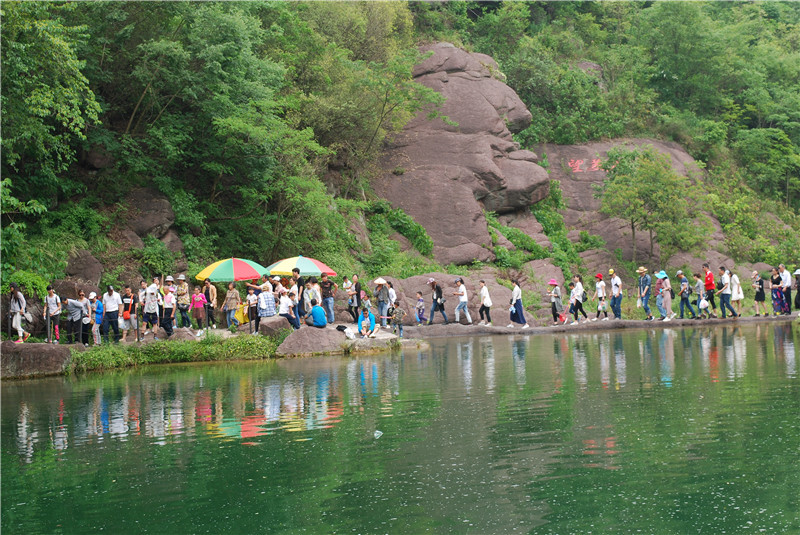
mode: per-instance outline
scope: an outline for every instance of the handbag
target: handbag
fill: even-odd
[[[32,315],[28,312],[26,311],[23,315],[25,319],[28,323],[32,323],[33,321]]]

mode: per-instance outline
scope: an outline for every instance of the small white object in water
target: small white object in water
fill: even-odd
[[[378,430],[377,429],[374,433],[374,438],[376,439],[380,438],[383,434],[383,432]]]

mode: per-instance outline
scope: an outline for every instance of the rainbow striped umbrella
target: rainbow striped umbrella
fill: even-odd
[[[338,275],[330,267],[315,259],[301,256],[297,256],[281,260],[267,267],[266,269],[270,275],[291,276],[293,268],[298,268],[301,276],[319,276],[324,273],[330,276]]]
[[[230,258],[218,261],[208,266],[195,276],[195,279],[200,280],[208,279],[213,282],[250,280],[257,279],[267,272],[267,269],[255,262],[248,260],[237,258]]]

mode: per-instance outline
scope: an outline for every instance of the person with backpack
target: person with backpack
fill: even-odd
[[[679,292],[680,302],[679,306],[680,312],[680,319],[684,319],[684,311],[687,307],[692,319],[698,319],[690,303],[690,297],[692,290],[688,279],[684,274],[682,270],[678,270],[676,274],[679,284]]]
[[[428,284],[432,290],[432,305],[430,311],[430,316],[427,325],[432,325],[433,323],[435,312],[440,311],[444,319],[444,323],[446,326],[449,322],[446,314],[444,305],[445,301],[441,286],[436,282],[434,278],[428,278]]]
[[[589,319],[583,307],[583,303],[586,298],[585,290],[582,284],[581,276],[577,274],[573,276],[573,281],[574,285],[570,293],[570,300],[574,317],[574,321],[569,325],[575,325],[579,324],[579,314],[583,314],[584,320]]]
[[[12,319],[12,328],[16,330],[18,334],[18,339],[13,343],[24,343],[32,334],[24,330],[22,326],[22,319],[27,313],[27,304],[25,298],[16,282],[10,282],[10,296],[9,313]]]
[[[55,292],[52,285],[47,285],[47,295],[45,298],[45,306],[43,312],[43,317],[47,319],[49,316],[49,324],[47,336],[47,343],[58,344],[60,335],[59,330],[59,322],[62,309],[62,305],[60,297]],[[51,335],[51,332],[54,333],[54,339]]]
[[[648,273],[648,269],[642,266],[640,266],[636,271],[639,275],[638,281],[637,296],[646,315],[645,321],[652,321],[653,317],[649,305],[649,301],[651,294],[652,279]]]

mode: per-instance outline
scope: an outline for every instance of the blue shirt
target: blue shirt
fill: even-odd
[[[95,309],[95,322],[100,325],[103,321],[103,304],[101,300],[97,299],[94,304]]]
[[[327,325],[327,320],[325,312],[323,308],[319,305],[315,305],[311,310],[312,321],[314,326],[319,327],[323,327]]]
[[[368,317],[364,318],[363,313],[359,316],[359,334],[363,334],[362,331],[362,324],[368,319],[370,324],[369,331],[370,333],[375,327],[375,318],[373,314],[369,312]]]

